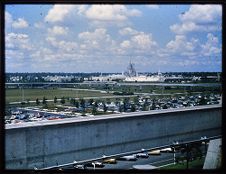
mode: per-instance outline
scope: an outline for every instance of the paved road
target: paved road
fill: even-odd
[[[106,164],[104,168],[102,169],[125,169],[123,170],[132,169],[133,167],[133,165],[141,165],[150,164],[156,166],[164,165],[173,162],[173,154],[162,154],[159,156],[148,156],[150,157],[146,159],[142,158],[144,159],[141,158],[136,161],[117,161],[119,162],[115,165],[110,164]]]
[[[161,166],[166,164],[173,163],[174,162],[173,153],[161,153],[161,155],[152,155],[148,157],[150,158],[138,158],[138,160],[136,161],[121,161],[117,160],[117,164],[105,164],[104,168],[96,168],[88,167],[87,170],[118,170],[118,169],[122,170],[126,170],[133,169],[133,165],[139,165],[150,164],[156,166]],[[73,169],[72,167],[68,167],[64,169]]]

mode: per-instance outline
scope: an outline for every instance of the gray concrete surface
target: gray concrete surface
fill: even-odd
[[[58,164],[62,164],[81,160],[99,157],[103,155],[113,155],[113,154],[154,147],[171,143],[175,140],[191,140],[200,138],[202,136],[212,136],[221,134],[221,115],[222,109],[221,105],[212,105],[210,106],[204,106],[189,108],[164,110],[160,111],[154,111],[98,116],[86,118],[75,118],[38,122],[17,124],[15,125],[6,125],[5,144],[6,169],[28,169],[36,167],[41,168],[47,167]]]
[[[204,164],[203,169],[216,169],[220,167],[221,167],[222,148],[221,145],[222,147],[222,139],[217,139],[215,140],[211,140],[209,143],[208,149]]]

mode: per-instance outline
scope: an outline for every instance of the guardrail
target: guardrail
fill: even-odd
[[[172,148],[174,149],[175,147],[182,146],[186,146],[186,148],[189,144],[193,144],[201,142],[205,142],[205,143],[211,140],[220,138],[223,136],[219,135],[218,136],[208,137],[210,138],[205,137],[201,137],[201,139],[194,140],[182,142],[177,142],[179,141],[174,142],[171,144],[155,147],[147,149],[143,149],[134,151],[127,152],[111,155],[103,155],[102,157],[90,159],[79,161],[73,161],[73,162],[60,165],[53,166],[39,169],[37,168],[34,169],[37,170],[47,170],[62,169],[63,167],[67,167],[77,165],[85,164],[90,163],[96,161],[100,161],[111,158],[118,158],[123,156],[134,155],[132,154],[142,153],[150,151],[162,149],[171,147]]]

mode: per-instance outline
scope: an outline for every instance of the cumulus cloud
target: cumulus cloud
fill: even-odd
[[[216,25],[199,25],[193,22],[184,22],[186,23],[179,24],[175,24],[171,26],[170,27],[171,31],[173,31],[175,33],[180,34],[184,34],[190,32],[199,32],[203,31],[207,32],[210,31],[214,31],[218,30],[219,27]]]
[[[104,21],[124,21],[128,19],[128,17],[138,16],[142,15],[140,11],[136,9],[128,9],[126,6],[122,5],[90,5],[92,6],[84,5],[54,5],[48,12],[48,13],[45,18],[45,21],[54,22],[62,22],[67,16],[72,15],[72,16],[77,15],[83,16],[91,20]]]
[[[28,25],[27,21],[21,18],[19,18],[15,21],[13,21],[12,26],[14,28],[24,28],[28,27]]]
[[[188,11],[184,12],[184,13],[179,15],[179,18],[181,22],[180,24],[174,24],[170,26],[171,31],[172,31],[177,34],[185,34],[189,32],[199,32],[203,31],[207,32],[210,31],[214,31],[219,30],[219,26],[218,26],[217,22],[222,22],[220,21],[222,14],[222,6],[218,5],[191,5],[191,6]]]
[[[190,40],[192,41],[187,41],[187,40],[186,36],[182,35],[176,35],[175,38],[175,40],[170,40],[172,41],[168,42],[166,46],[169,51],[171,52],[175,52],[181,54],[186,53],[184,52],[189,52],[194,51],[195,47],[196,45],[197,47],[197,44],[198,40],[192,39]]]
[[[87,9],[84,14],[85,14],[86,17],[93,20],[113,21],[123,21],[127,19],[131,16],[140,16],[141,14],[141,12],[139,10],[135,9],[128,9],[126,6],[122,5],[93,5]]]
[[[129,27],[125,27],[127,28],[124,28],[120,30],[119,31],[120,34],[123,35],[134,35],[139,33],[139,32]]]
[[[218,38],[213,35],[212,33],[208,33],[207,36],[207,40],[205,44],[202,44],[202,51],[201,51],[203,55],[208,56],[212,55],[216,55],[220,53],[221,51],[221,50],[218,46]]]
[[[68,41],[62,40],[58,40],[54,37],[47,37],[46,39],[47,43],[48,43],[54,47],[58,49],[57,50],[69,52],[73,53],[73,51],[74,53],[77,47],[77,43],[75,42]]]
[[[16,29],[25,28],[29,27],[28,26],[28,23],[25,19],[21,18],[16,19],[18,20],[13,20],[12,15],[8,12],[6,10],[5,15],[5,19],[6,27],[10,27],[11,26]]]
[[[172,56],[185,56],[185,57],[193,59],[194,58],[203,58],[207,56],[218,56],[221,52],[221,48],[220,50],[219,45],[218,38],[211,33],[208,33],[207,36],[207,41],[203,43],[201,43],[199,39],[193,38],[189,39],[184,35],[176,35],[174,40],[169,41],[166,45],[166,47],[163,52],[167,53],[169,57]]]
[[[53,8],[51,8],[48,12],[47,16],[45,16],[45,21],[52,22],[52,23],[55,22],[59,22],[63,21],[66,16],[70,14],[70,13],[75,7],[75,5],[54,5]]]
[[[126,40],[124,41],[119,45],[124,49],[127,49],[131,47],[131,42],[128,40]]]
[[[54,35],[66,35],[69,30],[67,27],[55,26],[51,28],[48,28],[48,30],[49,34]]]
[[[88,32],[90,31],[79,33],[78,37],[81,41],[81,49],[110,49],[113,42],[113,41],[105,28],[98,28],[93,31],[94,32]]]
[[[118,53],[123,55],[126,54],[130,53],[131,54],[140,55],[153,54],[157,49],[158,44],[157,43],[153,38],[151,33],[138,32],[138,30],[135,35],[133,32],[133,35],[128,35],[131,36],[129,40],[125,40],[120,43],[119,46],[120,46],[117,50]],[[121,30],[123,31],[127,31],[127,30]],[[131,34],[131,32],[127,32],[130,34]]]
[[[182,16],[182,14],[179,16],[182,22],[183,21],[190,21],[194,22],[205,23],[214,22],[217,18],[222,16],[222,6],[220,5],[191,5],[191,6],[187,12],[185,12]]]
[[[152,34],[149,34],[141,33],[137,35],[136,35],[131,38],[131,40],[134,44],[138,48],[146,50],[151,48],[155,46],[157,46],[157,44],[152,38]]]
[[[29,37],[27,34],[15,33],[8,33],[6,36],[5,40],[6,44],[6,48],[9,49],[20,49],[31,50],[32,48],[32,46],[30,42]]]

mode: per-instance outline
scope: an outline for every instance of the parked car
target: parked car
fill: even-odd
[[[129,155],[127,156],[119,157],[118,160],[132,161],[136,161],[137,159],[136,155]]]
[[[80,164],[82,165],[74,165],[74,168],[77,169],[85,169],[84,165]]]
[[[150,155],[161,155],[160,150],[153,150],[147,153]]]
[[[107,158],[109,159],[105,159],[104,158],[103,163],[112,164],[117,164],[117,160],[114,158]]]
[[[139,153],[135,155],[137,156],[135,157],[140,158],[148,158],[150,156],[146,153]]]
[[[171,148],[163,148],[165,149],[161,149],[160,152],[163,153],[173,153],[173,149]]]
[[[88,163],[84,165],[84,167],[88,167],[99,168],[103,168],[105,165],[103,163],[96,161],[94,162]]]

